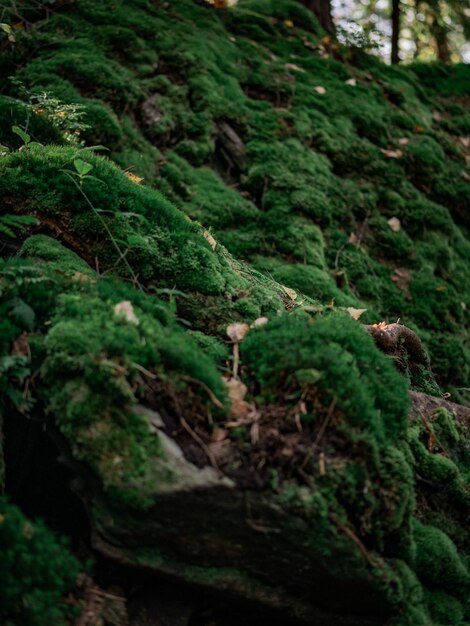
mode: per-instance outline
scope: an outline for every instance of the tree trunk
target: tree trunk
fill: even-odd
[[[443,21],[441,11],[440,4],[438,1],[431,4],[432,22],[430,29],[431,34],[435,41],[437,56],[440,61],[447,64],[450,63],[450,51],[448,41],[448,32],[445,24]]]
[[[436,24],[436,28],[433,28],[433,34],[436,44],[437,54],[439,61],[446,64],[450,64],[450,49],[449,49],[447,33],[446,29],[440,25]]]
[[[331,5],[330,0],[301,0],[302,3],[310,10],[314,12],[320,24],[327,32],[331,33],[335,33],[335,28],[331,12]]]
[[[392,14],[391,18],[392,22],[391,50],[391,64],[398,64],[400,60],[399,55],[399,47],[400,25],[400,0],[392,0]]]

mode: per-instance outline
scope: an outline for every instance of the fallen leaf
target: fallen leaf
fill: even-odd
[[[269,319],[266,317],[259,317],[251,324],[251,328],[258,328],[263,326],[268,323]]]
[[[381,322],[376,324],[372,324],[371,326],[377,328],[383,329],[384,328],[389,325],[384,321]]]
[[[221,428],[217,427],[215,427],[211,435],[211,440],[214,442],[219,442],[225,440],[228,435],[227,431]]]
[[[353,232],[352,231],[348,239],[348,243],[352,243],[351,244],[356,246],[357,245],[359,240],[358,239],[357,235]]]
[[[72,280],[78,282],[87,282],[92,280],[90,276],[83,274],[82,272],[76,271],[71,277]]]
[[[391,217],[387,222],[390,228],[393,232],[399,232],[401,229],[401,223],[399,219],[395,217]]]
[[[291,63],[287,63],[284,65],[285,69],[286,69],[300,72],[305,73],[305,70],[299,66],[295,64]]]
[[[127,178],[133,182],[137,184],[139,184],[145,179],[141,177],[140,177],[129,171],[125,171],[124,173]]]
[[[328,36],[328,35],[321,38],[320,41],[323,45],[327,45],[331,44],[332,40],[331,36]]]
[[[356,86],[357,83],[355,78],[351,78],[347,80],[346,79],[345,84],[352,86]]]
[[[437,111],[433,111],[432,116],[432,118],[436,121],[440,121],[444,118],[443,117],[441,113]]]
[[[135,324],[139,324],[139,321],[134,312],[132,304],[130,301],[121,301],[115,305],[114,310],[115,315],[119,316],[123,316],[127,322]]]
[[[421,134],[425,132],[426,130],[425,128],[419,125],[416,125],[414,128],[414,132],[418,134]]]
[[[360,309],[352,307],[348,307],[346,310],[354,320],[358,320],[367,310],[368,309]]]
[[[405,137],[401,137],[403,138],[399,138],[398,141],[399,145],[404,146],[408,145],[409,141],[409,139]]]
[[[396,150],[380,149],[381,151],[384,155],[385,156],[389,158],[399,158],[402,156],[402,152],[400,150]]]
[[[228,389],[228,396],[231,401],[243,400],[247,392],[247,386],[239,380],[235,378],[231,378],[229,379],[224,379],[226,385]]]
[[[396,284],[398,288],[402,290],[405,294],[409,295],[409,285],[411,281],[412,274],[411,270],[404,268],[397,267],[391,276],[391,280]]]
[[[285,19],[283,22],[287,27],[292,28],[294,25],[293,21],[289,19]]]
[[[241,381],[234,377],[229,379],[224,379],[228,390],[228,395],[231,402],[230,415],[238,420],[246,418],[252,409],[249,403],[244,400],[247,391],[247,387]]]
[[[298,294],[292,289],[281,285],[281,286],[283,290],[290,298],[290,299],[294,301],[297,297]]]
[[[203,233],[203,235],[206,240],[210,245],[214,252],[217,246],[217,243],[213,236],[208,232],[210,231],[205,230]]]
[[[250,329],[249,325],[245,323],[232,323],[227,327],[226,332],[228,337],[234,342],[238,343],[242,341]]]
[[[440,286],[436,287],[436,291],[438,292],[442,292],[446,291],[447,288],[446,285],[438,285]]]
[[[31,352],[28,339],[29,335],[25,330],[12,344],[10,354],[18,356],[26,356],[30,361],[31,357]]]
[[[459,137],[460,141],[464,146],[465,148],[469,148],[470,146],[470,137]]]
[[[316,86],[315,88],[314,86],[314,91],[321,95],[326,93],[326,89],[322,86]]]

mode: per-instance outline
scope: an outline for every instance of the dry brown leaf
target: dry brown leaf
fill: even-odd
[[[222,441],[227,438],[228,434],[229,433],[225,430],[221,428],[217,427],[215,427],[211,435],[211,440],[214,442],[218,442]]]
[[[398,288],[402,290],[405,294],[409,295],[409,285],[411,281],[412,275],[411,270],[404,268],[397,267],[391,276],[391,280],[396,284]]]
[[[258,421],[255,421],[252,425],[250,429],[250,437],[252,445],[256,445],[258,443],[259,439],[259,425]]]
[[[240,380],[233,378],[228,379],[224,379],[225,383],[228,388],[228,394],[229,398],[232,402],[235,401],[243,400],[247,392],[247,387]]]
[[[399,150],[380,149],[382,153],[383,154],[388,158],[399,158],[402,156],[402,152]]]
[[[301,67],[295,64],[291,63],[287,63],[284,65],[285,69],[305,73],[305,70]]]
[[[391,217],[387,222],[390,228],[393,232],[399,232],[401,229],[401,223],[399,219],[395,217]]]
[[[217,243],[213,236],[208,232],[210,231],[205,230],[203,233],[203,235],[206,240],[210,245],[214,252],[217,246]]]
[[[244,398],[247,392],[247,387],[239,380],[233,377],[229,379],[225,379],[225,383],[228,388],[228,395],[231,402],[230,415],[238,420],[242,420],[246,419],[252,408],[249,403],[244,400]],[[227,424],[227,427],[234,427],[232,425]]]
[[[350,243],[353,245],[357,246],[359,240],[358,239],[357,235],[353,232],[352,231],[348,239],[348,243]]]
[[[85,282],[90,281],[92,280],[90,276],[84,274],[78,271],[76,271],[71,277],[72,280],[78,282]]]
[[[249,325],[245,323],[232,323],[227,327],[226,331],[227,335],[233,342],[238,343],[242,341],[250,329]]]
[[[348,307],[346,310],[354,320],[358,320],[367,310],[368,309],[360,309],[352,307]]]
[[[10,354],[18,356],[26,356],[30,361],[31,357],[31,352],[29,344],[29,335],[25,330],[12,344]]]
[[[251,328],[258,328],[263,326],[268,323],[269,319],[266,317],[259,317],[251,324]]]
[[[297,297],[298,294],[292,289],[281,285],[282,288],[284,292],[288,295],[290,299],[294,301]]]
[[[470,137],[459,137],[460,141],[465,148],[470,148]]]
[[[115,315],[124,317],[128,323],[139,324],[139,321],[135,314],[131,301],[121,301],[115,305],[114,310]]]

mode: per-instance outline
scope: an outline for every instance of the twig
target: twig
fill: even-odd
[[[334,398],[330,405],[327,415],[320,429],[314,442],[307,452],[307,453],[300,467],[300,468],[304,468],[309,461],[313,455],[320,441],[324,434],[333,414],[334,409],[336,405],[336,398]]]
[[[205,443],[189,425],[183,417],[181,417],[180,422],[182,426],[194,440],[198,443],[209,459],[213,468],[222,476],[223,474],[220,469],[213,454]]]
[[[184,380],[197,384],[205,390],[213,404],[219,409],[223,409],[223,405],[208,386],[203,382],[199,380],[186,375],[180,374],[179,377]]]
[[[330,520],[340,529],[342,533],[348,537],[358,548],[364,558],[371,567],[378,567],[384,564],[381,559],[372,556],[368,551],[362,542],[352,529],[343,524],[338,518],[335,514],[331,513],[329,515]]]

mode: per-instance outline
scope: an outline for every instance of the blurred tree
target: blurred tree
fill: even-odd
[[[360,41],[362,34],[370,50],[374,52],[374,44],[378,53],[384,58],[390,59],[392,63],[415,60],[429,61],[436,58],[445,63],[462,61],[470,61],[470,0],[332,0],[333,12],[339,34],[344,30],[346,34]]]
[[[392,0],[391,23],[392,21],[391,48],[391,64],[398,64],[400,59],[399,54],[400,24],[400,0]]]
[[[320,24],[326,31],[330,33],[334,33],[335,27],[332,17],[331,4],[331,0],[301,0],[302,3],[309,9],[314,12]]]

